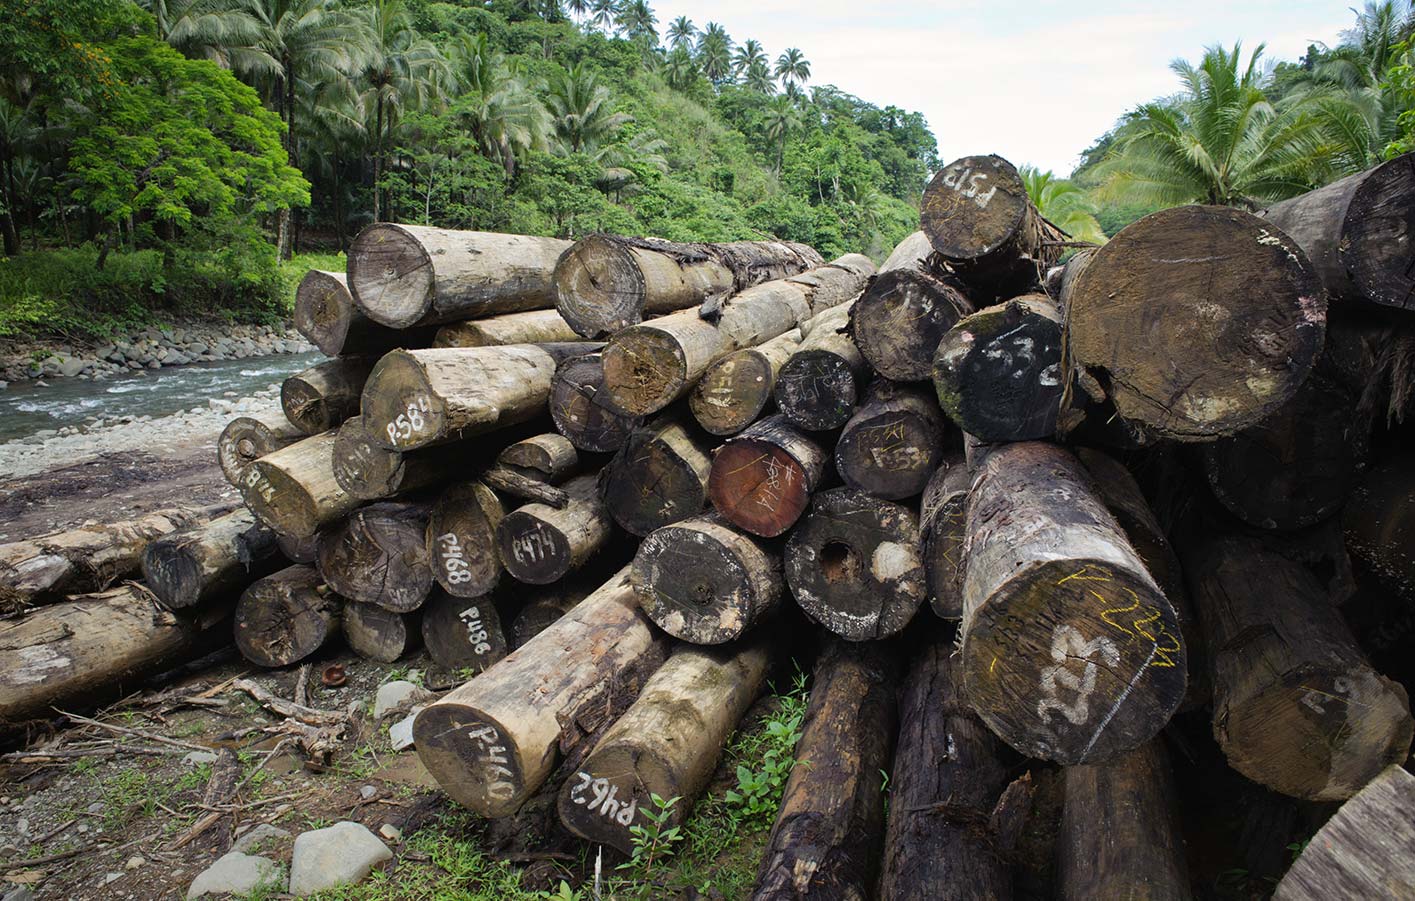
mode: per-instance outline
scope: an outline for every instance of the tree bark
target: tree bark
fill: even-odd
[[[791,527],[803,513],[824,472],[827,457],[822,447],[796,429],[780,414],[760,421],[726,442],[716,451],[709,477],[709,494],[716,511],[736,526],[761,537],[777,537]]]
[[[492,490],[478,480],[452,484],[444,490],[432,510],[427,530],[427,545],[433,571],[438,584],[450,595],[461,598],[478,597],[491,592],[499,583],[503,568],[497,549],[496,531],[506,512],[502,502]]]
[[[249,468],[240,487],[245,503],[262,523],[279,533],[297,538],[312,537],[321,527],[342,518],[361,503],[338,485],[333,469],[333,448],[337,434],[331,431],[304,439],[260,458]]]
[[[317,559],[317,552],[318,540],[316,535],[300,538],[284,535],[277,533],[276,540],[281,553],[290,563],[315,564]]]
[[[369,357],[340,357],[325,361],[286,379],[281,387],[281,403],[287,419],[307,436],[338,428],[346,419],[359,414],[361,393],[376,360]]]
[[[341,489],[360,501],[376,500],[441,484],[474,467],[482,456],[462,441],[406,452],[385,449],[366,429],[361,416],[347,419],[338,429],[332,453],[334,477]]]
[[[323,582],[318,571],[312,566],[296,564],[250,584],[241,596],[235,611],[235,642],[242,655],[253,663],[267,668],[284,666],[304,660],[335,639],[340,633],[342,602]]]
[[[634,431],[624,446],[604,469],[600,486],[604,503],[616,523],[628,532],[641,538],[662,527],[700,513],[708,502],[707,482],[712,463],[709,453],[711,443],[688,427],[686,410],[674,415],[667,415]]]
[[[497,526],[497,544],[505,569],[519,581],[540,585],[548,584],[579,568],[607,544],[613,533],[612,520],[599,494],[596,474],[587,474],[565,482],[564,489],[571,499],[565,508],[558,509],[539,503],[528,504],[506,515]]]
[[[498,464],[530,477],[552,484],[558,484],[573,475],[580,466],[579,455],[573,443],[563,435],[556,433],[542,433],[509,445],[496,456]]]
[[[1394,456],[1375,465],[1362,476],[1353,491],[1343,513],[1343,524],[1346,546],[1353,557],[1403,595],[1415,598],[1415,469],[1407,456]]]
[[[218,461],[224,475],[229,483],[239,489],[251,465],[258,459],[299,440],[306,435],[301,428],[291,423],[282,412],[272,412],[253,416],[242,416],[231,420],[222,431],[217,443]]]
[[[920,530],[929,601],[934,614],[946,620],[960,620],[963,614],[962,585],[966,536],[967,501],[972,479],[962,455],[951,455],[936,470],[925,489],[921,503]]]
[[[801,328],[793,329],[756,347],[733,352],[708,367],[690,395],[689,406],[698,423],[708,432],[721,436],[736,434],[758,419],[773,400],[773,391],[778,372],[799,346],[803,329],[810,329],[809,321]]]
[[[843,305],[811,320],[809,331],[803,330],[802,340],[790,358],[778,372],[773,391],[777,409],[797,427],[813,431],[825,431],[841,427],[852,415],[868,373],[868,367],[855,344],[846,332],[850,307]]]
[[[242,508],[205,524],[180,531],[150,542],[143,552],[142,567],[145,583],[167,607],[178,609],[201,605],[244,586],[272,571],[280,564],[275,534],[259,523],[250,511]]]
[[[341,623],[345,639],[351,649],[364,658],[383,663],[393,663],[412,651],[421,643],[421,610],[410,613],[396,613],[372,604],[351,602],[344,605]]]
[[[578,449],[589,452],[615,452],[621,447],[640,418],[622,413],[610,405],[608,393],[604,389],[602,355],[596,353],[564,360],[558,367],[553,378],[549,403],[551,415],[557,430],[568,438]]]
[[[502,615],[506,602],[504,596],[496,592],[472,598],[456,597],[441,591],[434,591],[422,611],[422,636],[429,654],[438,664],[460,673],[468,670],[479,674],[507,656],[511,649]]]
[[[883,499],[898,500],[919,495],[944,456],[945,421],[932,397],[925,389],[881,379],[872,383],[864,402],[845,425],[835,449],[835,466],[843,481],[849,486]]]
[[[432,346],[439,347],[482,347],[521,344],[576,342],[586,340],[574,332],[556,310],[547,309],[523,312],[450,323],[439,328]]]
[[[570,583],[563,581],[544,588],[534,593],[521,607],[512,621],[510,628],[512,647],[518,649],[562,617],[589,595],[581,586],[581,580],[577,579]]]
[[[434,579],[426,541],[431,504],[422,502],[380,502],[355,510],[346,520],[322,533],[319,545],[319,570],[330,587],[349,600],[376,605],[396,613],[407,613],[420,607],[433,587]]]
[[[393,329],[369,319],[353,301],[344,273],[310,270],[297,288],[293,317],[296,328],[325,355],[333,357],[348,355],[378,356],[396,348],[412,349],[430,346],[435,338],[432,328]]]

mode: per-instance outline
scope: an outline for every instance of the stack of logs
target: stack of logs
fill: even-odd
[[[1256,784],[1301,801],[1350,801],[1277,888],[1280,898],[1358,896],[1366,884],[1410,887],[1415,827],[1372,850],[1389,809],[1409,821],[1412,720],[1405,689],[1374,669],[1339,605],[1415,587],[1415,461],[1397,452],[1413,359],[1415,158],[1399,159],[1256,214],[1225,207],[1183,206],[1139,219],[1101,247],[1080,247],[1040,214],[1007,160],[979,155],[952,162],[926,188],[920,227],[879,266],[855,253],[827,262],[809,247],[783,242],[697,244],[597,235],[576,241],[377,224],[358,236],[345,273],[312,272],[298,289],[296,324],[330,359],[284,383],[282,418],[236,418],[220,438],[220,464],[246,506],[192,527],[178,513],[114,527],[121,540],[62,536],[1,556],[8,604],[109,589],[0,622],[0,716],[15,719],[196,653],[228,636],[260,666],[294,665],[342,637],[357,654],[390,663],[418,647],[465,682],[416,715],[415,748],[448,795],[485,817],[555,816],[574,835],[627,853],[653,795],[679,799],[669,822],[681,823],[705,788],[728,738],[802,634],[815,674],[794,768],[761,865],[755,897],[1000,898],[1023,892],[1018,860],[1051,786],[1057,896],[1191,898],[1168,745],[1188,748],[1170,718],[1204,718],[1229,768]],[[140,562],[145,582],[107,589]]]

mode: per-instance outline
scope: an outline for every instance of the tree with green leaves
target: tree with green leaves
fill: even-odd
[[[591,0],[591,11],[590,24],[599,30],[606,33],[615,25],[619,7],[619,0]]]
[[[765,61],[757,61],[748,67],[743,78],[743,84],[750,90],[765,95],[771,95],[775,93],[776,87],[775,82]]]
[[[458,97],[453,101],[452,114],[472,136],[481,153],[501,166],[508,181],[514,176],[517,163],[528,150],[547,150],[551,126],[549,114],[521,77],[512,71],[504,56],[491,46],[488,36],[483,33],[463,36],[452,52],[451,59],[459,85]]]
[[[20,193],[17,189],[16,167],[21,165],[41,130],[30,109],[0,97],[0,231],[3,235],[4,254],[12,256],[19,252],[19,240],[16,220],[19,208]]]
[[[789,48],[777,58],[774,72],[775,76],[781,80],[792,94],[804,86],[810,77],[811,71],[810,64],[802,52],[797,48]]]
[[[754,66],[766,67],[767,63],[767,56],[761,44],[754,39],[749,39],[738,47],[733,56],[733,67],[736,75],[740,78]]]
[[[258,22],[242,4],[233,4],[224,0],[142,0],[141,5],[153,14],[160,38],[190,57],[209,59],[224,67],[242,72],[259,69],[265,62],[256,47],[260,37]]]
[[[791,133],[801,127],[801,116],[796,106],[788,96],[774,97],[766,110],[763,122],[767,139],[777,144],[777,152],[774,170],[779,176],[782,170],[786,142]]]
[[[671,87],[680,90],[687,88],[699,75],[697,64],[688,50],[680,46],[673,49],[665,58],[662,73],[665,79]]]
[[[724,27],[717,23],[709,22],[703,30],[697,46],[697,61],[704,75],[716,85],[720,85],[731,77],[732,69],[732,52],[733,44]]]
[[[670,23],[667,34],[667,38],[673,50],[691,50],[698,35],[698,30],[691,20],[686,16],[679,16]]]
[[[620,33],[631,41],[652,47],[658,44],[657,18],[646,0],[625,0],[615,14],[616,25]]]
[[[598,74],[581,62],[569,68],[556,71],[549,79],[545,94],[546,107],[550,114],[554,133],[567,153],[578,153],[595,149],[608,140],[612,140],[622,126],[633,120],[625,113],[614,111],[610,91],[600,83]]]
[[[1075,240],[1100,244],[1108,240],[1095,216],[1096,206],[1083,189],[1071,181],[1057,178],[1051,171],[1042,172],[1032,166],[1022,166],[1020,173],[1029,197],[1042,216],[1063,230]]]

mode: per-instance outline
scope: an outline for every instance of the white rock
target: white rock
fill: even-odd
[[[396,680],[379,686],[375,697],[374,719],[381,719],[390,713],[409,704],[431,698],[433,694],[410,681]]]
[[[394,751],[401,751],[413,746],[414,742],[413,731],[413,723],[417,714],[422,708],[418,707],[407,716],[391,726],[389,732],[391,746]]]
[[[342,822],[330,827],[303,833],[295,839],[292,858],[289,894],[301,897],[335,886],[358,883],[366,877],[375,865],[392,858],[392,854],[386,845],[360,823]]]
[[[196,877],[188,891],[186,897],[192,899],[207,894],[219,895],[225,893],[239,894],[251,892],[262,884],[272,884],[281,877],[281,867],[273,861],[233,851],[225,855]]]
[[[291,835],[288,831],[267,823],[262,823],[249,830],[236,839],[232,846],[231,850],[247,854],[256,853],[281,842]]]
[[[194,750],[183,757],[182,762],[188,766],[197,767],[206,764],[213,764],[217,759],[217,754],[210,751]]]
[[[402,833],[400,829],[388,823],[383,823],[379,830],[379,835],[389,841],[396,842],[402,839]]]

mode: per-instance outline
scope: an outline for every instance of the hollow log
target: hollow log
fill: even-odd
[[[837,635],[852,641],[877,640],[900,633],[914,617],[927,594],[917,516],[908,508],[849,488],[838,488],[816,494],[809,513],[792,533],[785,548],[784,567],[786,580],[798,605],[809,617]]]
[[[920,495],[944,454],[945,421],[932,397],[925,389],[880,379],[871,384],[864,401],[843,428],[835,450],[835,467],[846,485],[883,499],[897,500]]]
[[[1149,740],[1165,725],[1185,694],[1187,657],[1177,614],[1096,493],[1091,478],[1075,457],[1058,447],[1037,441],[995,446],[976,473],[967,506],[962,632],[963,686],[980,717],[1007,743],[1028,756],[1069,764],[1106,761]]]
[[[768,643],[759,640],[723,648],[679,647],[647,681],[637,699],[604,734],[560,791],[558,807],[560,820],[569,831],[590,842],[608,845],[626,853],[632,852],[635,838],[631,828],[651,826],[652,796],[679,799],[667,819],[656,825],[660,830],[682,824],[710,780],[725,741],[763,688],[770,659]]]
[[[236,417],[225,426],[217,441],[218,461],[224,475],[229,483],[239,488],[249,468],[258,459],[299,440],[306,434],[286,418],[283,412],[272,411],[264,414]]]
[[[542,433],[511,444],[498,453],[497,462],[518,472],[553,484],[561,482],[573,475],[580,465],[579,455],[573,443],[563,435],[556,433]]]
[[[570,752],[611,715],[629,704],[667,655],[667,640],[657,634],[637,604],[626,567],[562,618],[499,663],[423,710],[413,724],[418,756],[447,794],[483,817],[502,817],[514,813],[547,779],[560,756]]]
[[[621,411],[635,415],[647,415],[658,411],[690,392],[710,365],[732,352],[762,344],[800,325],[811,317],[856,298],[875,269],[872,260],[859,254],[850,254],[801,274],[760,284],[733,295],[713,310],[682,310],[618,332],[610,340],[603,354],[604,384],[612,404]]]
[[[394,329],[369,319],[354,302],[344,273],[310,270],[297,288],[293,317],[296,328],[326,356],[361,355],[377,356],[395,348],[417,348],[429,346],[435,336],[432,328]]]
[[[811,320],[809,333],[803,330],[802,341],[779,371],[772,391],[778,410],[799,428],[814,431],[825,431],[841,427],[852,415],[868,373],[868,367],[848,332],[849,308],[843,305]]]
[[[809,704],[795,753],[797,764],[792,768],[758,873],[752,901],[771,901],[806,898],[872,898],[885,824],[883,775],[891,766],[897,719],[895,687],[897,672],[888,647],[875,643],[856,645],[836,641],[827,646],[816,665]]]
[[[820,445],[796,429],[782,415],[775,415],[754,424],[722,445],[716,452],[709,476],[709,495],[716,511],[736,526],[758,536],[775,538],[789,529],[803,513],[824,472],[827,457]]]
[[[1414,726],[1405,689],[1371,669],[1344,620],[1306,568],[1250,540],[1229,537],[1186,549],[1186,573],[1211,657],[1215,736],[1231,767],[1256,782],[1292,797],[1328,801],[1348,798],[1389,765],[1406,759]]]
[[[264,667],[277,667],[296,663],[314,654],[339,635],[343,602],[325,586],[318,571],[312,566],[296,564],[252,583],[241,596],[235,611],[235,642],[242,655],[251,662]]]
[[[338,428],[346,419],[359,413],[361,393],[376,360],[372,357],[338,357],[321,363],[286,379],[281,387],[281,403],[287,419],[307,436]]]
[[[421,642],[421,611],[406,613],[393,612],[372,604],[350,602],[344,605],[341,622],[343,634],[349,647],[362,657],[382,663],[393,663],[418,647]]]
[[[1159,437],[1183,441],[1204,441],[1230,434],[1261,421],[1292,398],[1322,351],[1327,299],[1316,273],[1297,243],[1268,221],[1229,207],[1189,206],[1160,211],[1131,224],[1095,252],[1065,293],[1067,352],[1071,367],[1095,382],[1121,418]]]
[[[571,500],[564,509],[558,509],[539,503],[528,504],[506,515],[496,527],[497,545],[505,570],[520,581],[540,585],[548,584],[583,566],[592,556],[607,544],[613,533],[612,519],[599,494],[596,474],[586,474],[565,482],[564,489]]]
[[[515,312],[553,308],[555,302],[551,278],[559,255],[570,246],[570,242],[553,238],[450,230],[421,226],[380,223],[364,228],[348,250],[348,285],[356,304],[372,321],[400,329]]]
[[[349,600],[379,606],[392,612],[407,613],[420,607],[433,587],[434,578],[426,540],[432,505],[426,502],[380,502],[356,510],[345,520],[321,534],[318,555],[319,571],[332,589]]]
[[[615,521],[627,532],[642,537],[662,527],[700,513],[708,502],[707,484],[712,462],[708,452],[712,444],[688,426],[686,410],[676,415],[666,415],[636,430],[604,470],[600,486],[604,504]]]
[[[278,533],[297,538],[311,537],[322,527],[343,517],[359,505],[360,501],[341,488],[334,474],[332,455],[337,433],[331,431],[304,439],[260,458],[249,468],[240,488],[246,504],[261,522]]]
[[[167,606],[176,609],[196,606],[238,589],[274,570],[280,563],[275,534],[259,523],[249,510],[239,509],[207,523],[170,534],[149,543],[143,552],[142,565],[144,579],[151,591]]]
[[[584,341],[554,309],[530,311],[449,323],[439,327],[432,347],[483,347],[519,344],[554,343]]]
[[[353,417],[339,426],[332,452],[333,472],[339,487],[354,498],[363,501],[376,500],[442,483],[473,466],[470,449],[459,442],[422,449],[406,453],[382,447],[367,430],[361,417]]]
[[[645,613],[664,631],[677,638],[700,645],[719,644],[738,639],[775,609],[783,593],[780,557],[749,536],[729,527],[714,515],[687,520],[656,530],[640,544],[632,566],[632,580]]]
[[[934,613],[945,620],[960,620],[963,614],[962,583],[964,568],[963,554],[966,538],[966,506],[972,478],[963,458],[953,454],[934,473],[925,489],[921,503],[920,530],[929,602]]]
[[[497,592],[472,598],[456,597],[441,591],[434,591],[423,608],[421,625],[422,637],[429,654],[438,664],[456,671],[482,672],[507,656],[511,649],[502,615],[507,599]]]
[[[800,345],[802,329],[791,330],[756,347],[733,352],[709,366],[689,396],[689,407],[699,424],[707,431],[715,435],[724,436],[735,434],[757,420],[772,402],[776,377],[782,367]],[[809,328],[808,321],[803,328]]]
[[[433,571],[438,584],[450,595],[462,598],[482,596],[492,591],[499,583],[503,568],[496,546],[496,530],[506,512],[502,502],[492,490],[478,480],[452,484],[444,490],[432,509],[427,530],[427,545]]]
[[[554,272],[555,307],[576,332],[588,338],[605,337],[643,321],[645,314],[659,314],[694,307],[712,299],[725,298],[761,283],[792,276],[822,264],[821,255],[806,245],[787,242],[735,242],[719,244],[682,244],[651,238],[635,238],[597,234],[579,240],[560,257]]]
[[[566,359],[559,364],[553,378],[549,406],[556,429],[570,440],[578,449],[589,452],[615,452],[622,446],[639,419],[615,409],[609,402],[608,393],[604,390],[602,354],[596,353]]]

